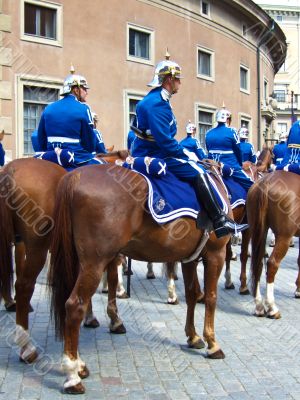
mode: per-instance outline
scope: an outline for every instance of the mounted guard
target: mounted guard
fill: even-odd
[[[188,150],[195,153],[199,160],[201,160],[207,158],[207,156],[199,141],[196,137],[196,125],[190,121],[189,121],[187,125],[186,126],[186,131],[187,135],[184,139],[180,141],[180,145],[187,149]]]
[[[254,164],[258,163],[257,162],[257,157],[255,153],[253,145],[248,141],[249,137],[249,131],[248,129],[244,124],[239,130],[238,132],[240,140],[240,147],[242,155],[242,162],[249,161]]]

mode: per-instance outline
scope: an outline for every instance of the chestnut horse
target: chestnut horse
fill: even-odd
[[[286,254],[288,250],[290,242],[293,236],[300,236],[300,176],[291,172],[280,171],[276,171],[264,177],[252,186],[248,193],[247,204],[247,209],[248,221],[250,225],[252,240],[252,256],[251,261],[252,283],[252,292],[255,297],[255,315],[260,316],[266,315],[270,318],[277,319],[281,317],[279,310],[275,303],[274,292],[274,280],[282,259]],[[267,282],[266,294],[264,303],[261,295],[259,282],[261,277],[267,234],[270,227],[275,235],[275,245],[267,262],[266,278]],[[298,255],[298,275],[296,281],[296,288],[295,297],[300,298],[300,258]]]
[[[88,375],[88,369],[78,354],[79,328],[87,306],[98,285],[104,270],[109,274],[117,254],[121,253],[136,260],[159,262],[182,260],[182,264],[187,306],[187,313],[185,330],[190,347],[201,348],[205,346],[204,342],[196,332],[194,324],[194,313],[196,302],[196,287],[197,283],[196,270],[200,249],[205,267],[205,287],[206,291],[204,333],[204,339],[208,345],[208,358],[224,358],[224,354],[215,338],[214,319],[217,296],[217,283],[225,257],[226,246],[229,236],[218,239],[213,233],[208,237],[203,230],[197,230],[195,220],[188,218],[182,218],[163,225],[158,225],[149,214],[145,206],[148,190],[147,184],[143,177],[132,171],[116,166],[105,165],[98,169],[93,166],[78,169],[65,176],[60,182],[56,200],[55,223],[51,253],[51,260],[48,280],[52,290],[51,309],[55,319],[56,334],[64,339],[63,371],[68,375],[63,387],[66,392],[76,394],[85,392],[81,377]],[[123,326],[115,304],[108,303],[108,313],[117,325]],[[225,194],[222,186],[218,183],[220,191]]]
[[[272,162],[273,156],[272,149],[265,146],[258,158],[257,166],[247,161],[244,163],[243,167],[246,173],[255,181],[262,177],[268,170]],[[248,250],[250,239],[250,232],[248,229],[242,232],[242,238],[240,258],[241,266],[240,280],[241,284],[238,292],[242,295],[247,295],[250,293],[247,285],[247,279],[246,268],[248,257]],[[175,282],[176,278],[176,268],[175,263],[167,263],[165,267],[166,269],[166,275],[168,282],[168,304],[176,305],[179,301],[176,292]],[[225,289],[234,289],[234,285],[231,279],[230,264],[232,257],[232,250],[230,241],[228,241],[226,249],[226,257],[225,261],[226,265],[225,276]],[[239,205],[232,210],[234,220],[239,223],[244,222],[246,214],[246,209],[245,205]],[[220,176],[221,174],[220,165],[210,160],[204,160],[205,166],[210,169],[211,173]],[[204,294],[201,290],[200,284],[199,283],[197,296],[198,302],[203,302]]]
[[[58,165],[47,161],[33,158],[14,160],[3,168],[0,173],[0,297],[4,298],[6,305],[13,304],[11,295],[13,279],[12,254],[12,244],[15,244],[16,273],[17,277],[15,285],[16,297],[16,343],[21,347],[20,360],[32,363],[38,355],[35,348],[31,343],[28,333],[28,314],[30,310],[30,300],[32,296],[36,280],[45,263],[50,243],[50,238],[53,225],[53,215],[55,196],[59,181],[67,172]],[[121,151],[102,155],[105,160],[111,162],[117,159],[124,159],[128,155],[128,151]],[[99,325],[92,312],[91,303],[85,321],[85,325],[95,327]]]

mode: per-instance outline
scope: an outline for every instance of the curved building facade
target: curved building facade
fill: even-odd
[[[167,46],[172,59],[181,65],[184,77],[179,93],[171,100],[178,123],[178,138],[184,137],[186,121],[192,120],[196,123],[200,140],[204,144],[205,132],[213,126],[215,111],[224,104],[233,112],[233,126],[249,125],[251,140],[256,148],[260,148],[270,132],[275,115],[269,95],[273,92],[274,76],[284,62],[286,51],[285,35],[275,21],[254,2],[247,0],[123,0],[87,0],[57,1],[35,0],[1,0],[0,26],[2,46],[0,57],[0,127],[5,129],[4,147],[12,158],[30,155],[32,151],[30,137],[32,130],[37,126],[40,115],[46,104],[58,98],[64,78],[73,64],[77,72],[85,76],[91,88],[87,101],[100,118],[99,126],[107,146],[114,144],[116,148],[123,148],[136,104],[148,91],[147,84],[152,78],[155,64],[164,58]]]

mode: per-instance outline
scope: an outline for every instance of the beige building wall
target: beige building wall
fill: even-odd
[[[194,120],[201,131],[200,112],[213,113],[224,104],[233,112],[233,126],[240,127],[241,120],[248,121],[251,133],[251,139],[256,147],[262,145],[265,126],[271,126],[274,115],[263,109],[264,79],[268,84],[268,93],[273,91],[274,74],[278,68],[274,54],[285,57],[285,36],[276,24],[272,34],[268,34],[271,18],[251,1],[239,0],[218,0],[204,1],[208,6],[208,16],[202,13],[202,0],[175,0],[167,2],[160,0],[87,0],[58,0],[54,2],[41,0],[2,0],[0,8],[0,37],[2,44],[0,58],[0,130],[3,126],[7,134],[4,140],[4,146],[8,154],[14,157],[22,157],[24,153],[24,85],[58,89],[62,87],[63,79],[68,73],[72,62],[77,72],[85,76],[90,86],[88,102],[100,119],[99,127],[102,132],[107,146],[114,144],[116,148],[124,148],[129,125],[129,99],[139,99],[148,92],[147,83],[152,79],[155,64],[163,59],[167,46],[172,58],[182,66],[184,76],[180,91],[171,101],[178,121],[178,138],[185,136],[185,125],[189,119]],[[51,41],[24,34],[24,6],[25,2],[55,9],[57,14],[57,40]],[[151,37],[150,60],[143,60],[128,56],[128,27],[148,32]],[[198,50],[207,51],[211,56],[212,76],[208,79],[198,76]],[[262,107],[258,106],[257,47],[264,34],[266,39],[260,48],[260,88]],[[243,92],[240,88],[240,66],[248,70],[249,90]]]

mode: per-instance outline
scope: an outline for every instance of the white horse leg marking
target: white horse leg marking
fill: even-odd
[[[228,272],[226,269],[225,271],[225,275],[224,273],[225,281],[225,288],[231,287],[233,284],[231,277],[231,273],[229,269]]]
[[[178,301],[176,292],[175,283],[174,279],[173,278],[169,278],[168,281],[168,298],[167,302],[170,304],[173,304],[177,302]]]
[[[70,357],[65,354],[64,353],[62,360],[62,368],[63,372],[67,375],[66,381],[64,383],[64,389],[75,386],[81,382],[81,379],[78,374],[79,370],[80,370],[79,361],[78,359],[74,360],[71,360]]]
[[[258,283],[257,288],[255,299],[255,315],[258,316],[264,316],[265,312],[263,301],[260,290],[260,283]]]
[[[30,336],[28,332],[28,330],[24,330],[23,326],[17,325],[16,326],[15,343],[21,348],[21,352],[20,354],[21,358],[25,361],[35,352],[36,352],[36,347],[32,344]]]
[[[266,294],[265,302],[267,309],[267,314],[270,316],[274,316],[279,310],[276,305],[275,303],[274,292],[274,283],[267,283],[267,287]]]
[[[122,297],[126,292],[126,291],[123,284],[123,278],[122,267],[122,263],[117,267],[118,275],[118,280],[117,293],[117,297]]]

